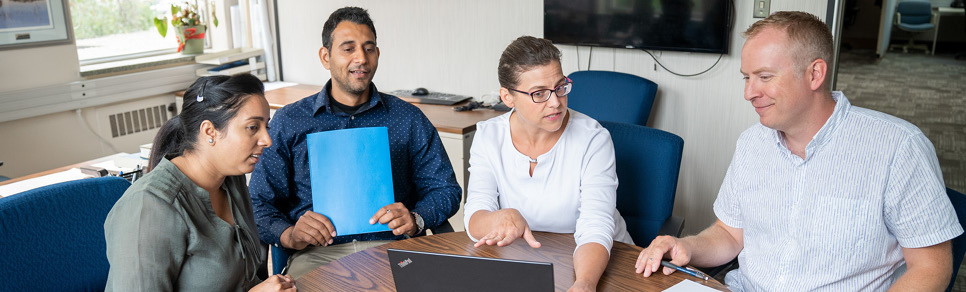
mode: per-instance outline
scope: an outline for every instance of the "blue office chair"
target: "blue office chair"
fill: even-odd
[[[930,1],[922,0],[907,0],[898,3],[894,21],[895,26],[901,30],[913,33],[918,33],[934,29],[937,26],[933,22],[934,19]],[[907,53],[909,48],[921,49],[929,53],[929,48],[923,44],[915,44],[911,35],[907,44],[899,45],[890,45],[890,49],[897,48],[902,48],[903,52]],[[934,31],[934,44],[937,34]],[[934,53],[934,47],[932,52]]]
[[[634,75],[624,73],[607,71],[578,71],[568,75],[574,84],[572,91],[568,95],[568,107],[591,117],[599,121],[604,121],[624,123],[639,125],[646,125],[657,91],[657,84],[644,78]]]
[[[295,251],[271,245],[269,247],[270,258],[269,263],[271,265],[268,269],[271,271],[271,275],[280,274],[287,265],[288,258]],[[429,229],[435,234],[447,233],[455,231],[448,220],[443,222],[443,224],[435,228]]]
[[[952,240],[953,256],[953,267],[951,281],[945,291],[951,291],[952,288],[957,276],[959,268],[966,253],[966,234],[962,234]],[[966,230],[966,196],[959,192],[949,188],[945,189],[950,200],[957,214],[960,223]]]
[[[106,251],[104,224],[108,213],[131,183],[121,177],[101,177],[64,182],[27,191],[0,199],[0,245],[5,250],[0,258],[0,281],[5,291],[104,291],[109,269]]]
[[[617,208],[627,224],[627,229],[636,245],[647,247],[657,235],[668,235],[679,236],[683,228],[684,218],[672,216],[674,202],[683,149],[683,139],[676,135],[660,130],[638,125],[599,121],[610,133],[615,147],[616,170],[619,181],[617,192]]]

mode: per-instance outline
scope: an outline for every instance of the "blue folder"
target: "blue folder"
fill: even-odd
[[[313,206],[313,211],[328,217],[335,227],[338,236],[385,231],[390,231],[386,224],[368,224],[369,219],[381,208],[394,202],[388,135],[387,127],[373,127],[336,130],[308,134],[307,139]]]

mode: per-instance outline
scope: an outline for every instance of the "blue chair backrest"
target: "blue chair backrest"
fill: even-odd
[[[906,24],[921,24],[930,23],[931,19],[931,9],[932,4],[928,1],[911,0],[898,3],[897,12],[901,15],[900,22]]]
[[[953,254],[953,269],[951,281],[946,291],[951,291],[952,288],[957,276],[959,267],[962,263],[964,255],[966,252],[966,234],[962,234],[952,240]],[[946,189],[946,190],[950,200],[957,214],[960,223],[966,230],[966,196],[959,192],[949,188]]]
[[[577,71],[568,76],[574,83],[572,91],[568,95],[568,107],[591,117],[599,121],[605,121],[625,123],[640,125],[645,125],[649,117],[657,90],[657,84],[644,78],[634,75],[624,73],[607,71]]]
[[[0,245],[4,251],[0,259],[0,282],[4,291],[104,291],[109,269],[106,253],[104,223],[108,213],[131,183],[120,177],[101,177],[66,182],[35,189],[0,199]]]
[[[627,224],[628,231],[636,244],[646,246],[656,237],[661,226],[672,214],[683,149],[683,139],[674,134],[660,130],[638,125],[600,121],[601,125],[609,131],[615,146],[616,170],[619,181],[617,193],[617,208]]]

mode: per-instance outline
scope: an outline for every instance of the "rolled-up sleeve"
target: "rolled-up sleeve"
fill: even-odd
[[[584,244],[592,242],[602,244],[610,253],[616,228],[615,227],[616,191],[618,186],[614,148],[609,132],[601,128],[590,141],[582,162],[583,167],[581,175],[579,200],[580,204],[574,237],[578,248]]]
[[[413,132],[410,136],[410,144],[413,178],[419,199],[416,203],[413,211],[419,214],[425,222],[427,228],[433,228],[439,226],[458,211],[462,195],[462,190],[456,180],[454,170],[448,158],[437,131],[429,120],[423,115],[418,115],[417,126],[413,127]]]

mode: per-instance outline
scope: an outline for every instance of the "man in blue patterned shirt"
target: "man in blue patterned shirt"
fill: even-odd
[[[380,93],[371,81],[377,69],[379,53],[374,26],[366,10],[354,6],[336,10],[325,23],[322,34],[323,46],[318,53],[324,67],[330,71],[331,78],[320,92],[278,110],[272,118],[269,131],[275,143],[262,154],[250,181],[250,191],[260,237],[264,242],[296,251],[289,260],[288,273],[296,278],[320,266],[354,252],[395,240],[423,234],[425,229],[441,225],[458,210],[462,190],[457,183],[453,169],[443,148],[438,133],[430,122],[418,108],[394,96]],[[393,186],[396,202],[373,211],[372,218],[357,218],[371,223],[387,224],[392,231],[355,235],[339,236],[326,216],[312,211],[313,203],[306,142],[306,134],[324,131],[364,127],[388,127]]]
[[[745,79],[745,96],[760,117],[760,122],[742,133],[714,205],[718,221],[697,235],[680,239],[668,236],[657,237],[640,255],[636,265],[637,272],[649,276],[660,268],[660,261],[666,257],[675,265],[716,266],[738,257],[740,268],[727,274],[725,281],[733,291],[942,291],[949,283],[952,265],[951,240],[963,232],[947,196],[933,146],[917,127],[896,117],[851,105],[841,92],[830,91],[828,69],[832,54],[832,36],[826,25],[815,16],[801,12],[777,12],[751,26],[745,33],[748,38],[741,51],[741,71]],[[664,274],[673,272],[665,267]]]

